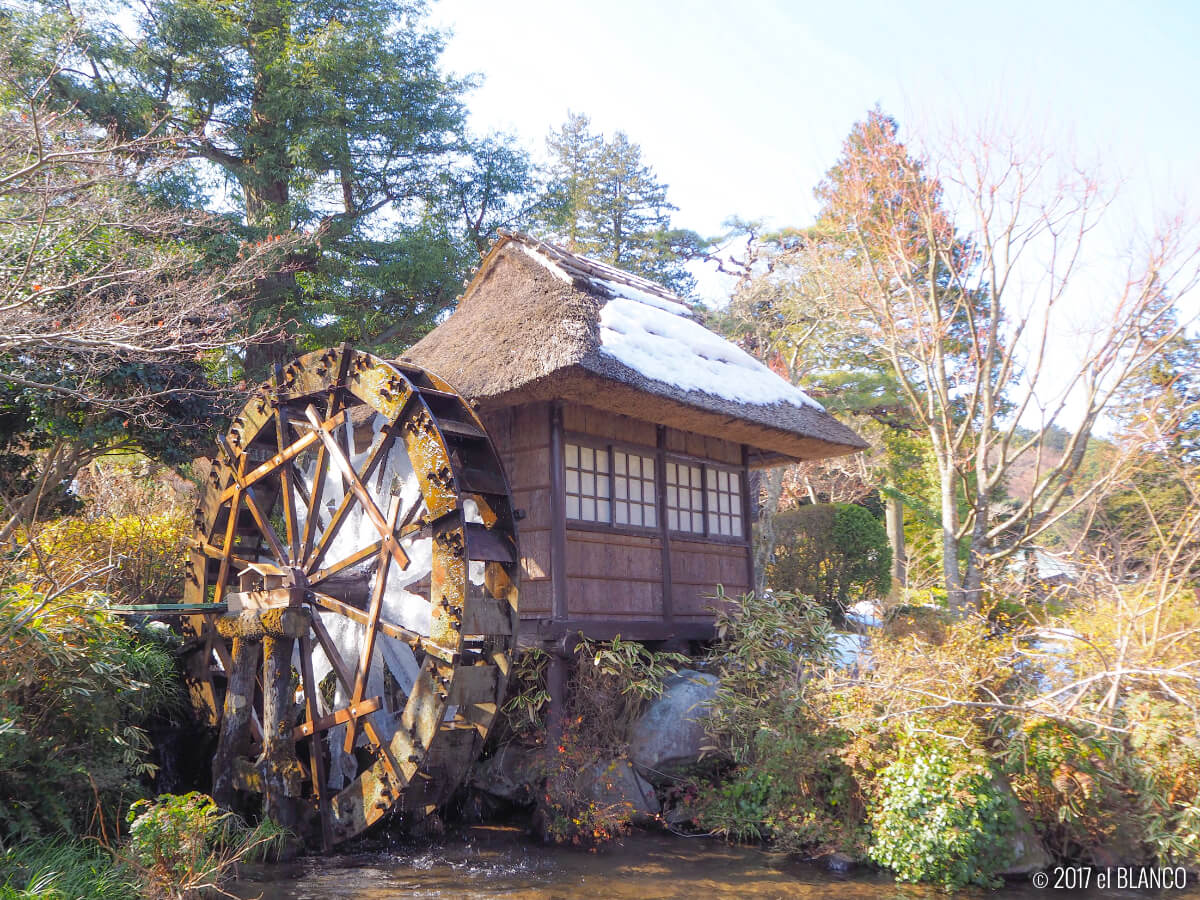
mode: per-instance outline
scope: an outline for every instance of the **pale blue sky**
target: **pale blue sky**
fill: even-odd
[[[433,7],[435,20],[455,30],[444,60],[451,71],[482,73],[486,80],[470,101],[477,126],[512,130],[540,152],[546,132],[564,121],[568,109],[589,114],[599,130],[625,129],[670,187],[678,225],[711,233],[731,214],[804,225],[813,215],[812,188],[834,159],[849,127],[877,102],[909,129],[996,114],[1063,147],[1070,141],[1086,159],[1102,161],[1110,177],[1124,179],[1127,200],[1142,208],[1175,204],[1183,196],[1200,196],[1200,132],[1196,96],[1200,80],[1200,3],[1030,2],[771,2],[767,0],[668,2],[625,0],[442,0]]]

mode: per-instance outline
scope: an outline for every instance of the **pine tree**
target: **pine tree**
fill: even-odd
[[[565,244],[567,248],[659,282],[686,296],[694,289],[694,281],[686,269],[685,261],[699,253],[704,243],[695,232],[671,228],[671,213],[677,209],[667,198],[668,187],[642,159],[640,147],[619,130],[610,140],[592,132],[587,115],[570,114],[566,123],[546,140],[551,159],[549,185],[538,224],[544,234]]]
[[[462,97],[471,82],[444,75],[438,66],[444,37],[424,23],[425,3],[415,0],[150,0],[133,11],[107,7],[96,20],[78,20],[64,0],[30,0],[14,20],[24,29],[31,56],[45,62],[56,47],[38,45],[45,33],[74,38],[72,66],[54,79],[60,96],[113,132],[134,135],[154,130],[184,149],[197,166],[195,183],[210,206],[235,206],[252,234],[265,237],[300,228],[312,237],[306,250],[295,259],[300,274],[285,274],[260,285],[253,309],[255,319],[292,320],[293,344],[324,344],[347,338],[371,347],[394,350],[419,336],[454,299],[463,275],[509,200],[528,186],[528,166],[522,154],[507,145],[505,165],[488,167],[485,151],[494,156],[497,144],[470,140]],[[252,348],[246,364],[252,375],[295,348],[286,344]],[[131,40],[121,35],[131,17],[139,27]]]

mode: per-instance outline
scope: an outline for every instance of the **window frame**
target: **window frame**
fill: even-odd
[[[565,527],[573,530],[625,534],[643,537],[661,536],[665,533],[672,542],[718,543],[744,547],[750,544],[750,523],[746,516],[745,498],[749,483],[747,467],[694,456],[658,447],[607,438],[563,429],[562,436],[564,452],[561,460]],[[572,444],[608,453],[609,503],[609,521],[603,522],[568,518],[565,512],[566,488],[566,444]],[[617,450],[651,459],[654,463],[655,507],[656,524],[652,526],[616,524],[615,460],[613,454]],[[700,467],[703,532],[679,531],[668,527],[666,462]],[[736,474],[739,480],[738,504],[743,534],[739,537],[712,533],[709,524],[709,500],[707,482],[709,469]]]
[[[660,508],[657,460],[657,448],[625,442],[605,439],[594,435],[563,431],[563,450],[564,520],[567,528],[586,531],[613,532],[644,536],[658,536],[661,532],[660,524],[662,512]],[[569,518],[565,513],[566,485],[566,444],[571,444],[606,452],[608,456],[609,502],[609,521],[595,521]],[[648,526],[616,523],[616,508],[615,461],[613,455],[615,450],[650,458],[654,464],[654,480],[655,490],[652,504],[655,512],[656,525]]]
[[[748,489],[747,472],[744,467],[668,451],[664,451],[665,462],[685,463],[690,466],[698,466],[701,470],[702,521],[704,528],[704,532],[669,530],[672,540],[686,540],[739,545],[748,545],[750,541],[745,506],[745,493]],[[739,506],[738,516],[741,520],[742,536],[723,535],[711,532],[709,520],[708,470],[737,474],[739,481],[739,490],[736,495]]]

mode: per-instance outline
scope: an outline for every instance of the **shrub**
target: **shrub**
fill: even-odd
[[[764,839],[787,851],[856,850],[863,846],[863,807],[856,775],[840,756],[850,737],[844,730],[827,725],[812,704],[814,687],[820,683],[831,664],[833,632],[825,608],[811,598],[784,592],[765,597],[749,594],[730,605],[718,590],[720,644],[713,650],[710,661],[722,680],[708,726],[710,735],[735,763],[723,780],[702,786],[697,804],[697,823],[704,827],[737,840]]]
[[[538,799],[546,836],[557,842],[589,846],[611,840],[628,830],[634,813],[633,805],[623,800],[607,801],[598,797],[594,786],[627,760],[629,728],[649,700],[662,695],[665,678],[676,673],[677,666],[687,661],[680,653],[653,652],[637,642],[621,640],[619,636],[607,643],[582,639],[576,647],[574,674],[565,704],[563,732],[555,745],[546,748],[542,769],[545,780]]]
[[[138,873],[144,897],[174,900],[202,896],[205,892],[217,891],[239,861],[266,858],[276,855],[289,840],[290,834],[267,821],[252,829],[233,813],[220,810],[210,796],[193,792],[185,795],[161,795],[153,801],[139,800],[128,810],[129,842],[124,855],[131,868]]]
[[[952,753],[939,738],[918,739],[910,735],[899,743],[897,758],[881,772],[876,787],[878,799],[871,812],[872,840],[868,851],[872,860],[893,870],[901,881],[933,881],[950,890],[970,884],[998,887],[997,873],[1009,862],[1011,850],[1006,837],[1014,819],[1006,796],[984,764],[973,762],[963,753]]]
[[[840,618],[845,607],[856,600],[886,594],[890,584],[891,551],[883,524],[865,508],[854,504],[811,504],[780,512],[775,520],[777,547],[774,558],[766,567],[767,584],[774,590],[792,591],[815,598],[836,618]]]
[[[181,596],[187,545],[192,530],[189,518],[181,509],[118,517],[69,517],[60,519],[41,529],[36,536],[41,575],[49,575],[57,585],[74,584],[77,590],[102,592],[118,599],[122,603],[145,603],[164,602]]]
[[[143,726],[151,715],[183,703],[175,663],[169,648],[149,635],[141,638],[102,609],[93,595],[68,594],[51,600],[26,588],[0,588],[0,834],[13,838],[29,838],[61,831],[74,835],[116,820],[120,805],[140,795],[142,776],[152,773],[149,742]]]

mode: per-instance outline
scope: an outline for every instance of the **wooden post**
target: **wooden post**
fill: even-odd
[[[213,762],[213,796],[219,806],[225,809],[233,809],[235,760],[248,754],[250,718],[252,714],[258,658],[260,644],[258,640],[235,636],[232,651],[232,666],[229,672],[217,748]]]
[[[664,623],[670,624],[674,623],[673,601],[673,587],[671,567],[671,556],[666,497],[666,427],[659,424],[656,428],[657,436],[656,469],[656,499],[657,515],[660,528],[663,603],[662,607]]]
[[[557,621],[565,621],[569,616],[567,591],[565,489],[564,482],[565,473],[563,419],[561,403],[551,403],[550,416],[551,551],[552,618]]]
[[[746,541],[747,567],[747,582],[751,591],[755,590],[755,578],[753,530],[752,513],[757,505],[751,503],[749,453],[747,445],[743,444],[741,448],[742,463],[741,474],[741,491],[743,534]]]
[[[563,413],[561,403],[553,402],[550,408],[551,556],[552,617],[555,622],[565,622],[569,616],[566,558],[565,467]],[[567,663],[560,645],[551,649],[547,686],[550,697],[547,718],[549,742],[556,746],[562,734],[567,682]]]
[[[291,799],[299,796],[301,775],[293,741],[291,715],[293,700],[291,659],[294,645],[294,639],[268,634],[263,640],[264,670],[263,682],[264,742],[262,761],[264,815],[277,825],[294,829],[299,825],[296,805]]]

